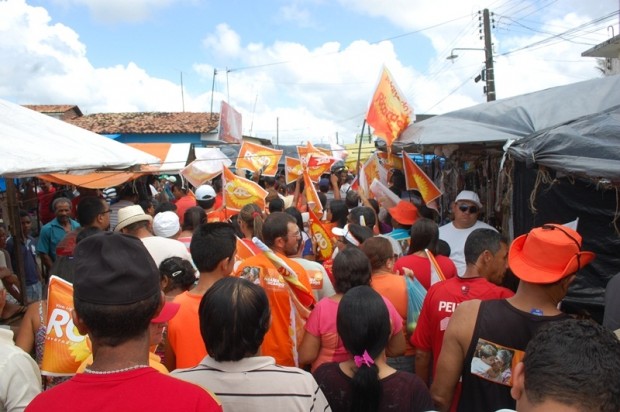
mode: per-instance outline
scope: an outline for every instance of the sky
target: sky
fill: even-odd
[[[219,112],[221,101],[226,101],[243,115],[243,133],[283,144],[353,142],[360,131],[383,65],[388,68],[416,114],[440,114],[486,102],[482,83],[473,82],[484,66],[484,42],[480,38],[479,10],[490,9],[494,23],[492,34],[497,99],[591,79],[601,75],[595,58],[581,57],[582,52],[620,32],[617,0],[437,0],[433,1],[391,0],[0,0],[0,98],[20,104],[77,104],[83,113],[159,111],[164,112]],[[452,54],[459,55],[455,60],[445,59]]]

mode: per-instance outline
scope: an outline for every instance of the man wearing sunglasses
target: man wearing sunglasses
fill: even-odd
[[[464,245],[470,233],[477,229],[495,229],[491,226],[477,219],[482,207],[479,196],[475,192],[467,190],[462,190],[457,196],[452,206],[453,221],[444,225],[439,228],[439,237],[448,243],[451,249],[450,258],[454,263],[457,269],[458,276],[462,276],[466,270],[466,266],[464,254]]]

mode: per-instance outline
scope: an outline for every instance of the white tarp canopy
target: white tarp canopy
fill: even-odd
[[[9,177],[26,177],[49,173],[85,173],[105,169],[126,169],[136,165],[159,164],[160,160],[152,155],[70,124],[4,100],[0,99],[0,148],[3,158],[0,164],[0,176]]]
[[[518,139],[547,128],[588,115],[601,112],[620,104],[620,74],[553,88],[482,104],[433,117],[409,126],[396,142],[396,146],[452,144],[499,142]]]

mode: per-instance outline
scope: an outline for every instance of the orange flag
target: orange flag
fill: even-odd
[[[296,181],[303,173],[301,161],[297,159],[286,156],[285,159],[285,177],[286,185]]]
[[[405,98],[392,78],[388,70],[384,65],[379,83],[372,99],[366,118],[367,123],[374,129],[374,134],[382,138],[386,141],[388,148],[399,137],[401,132],[409,125],[411,118],[412,110]]]
[[[322,155],[318,155],[313,153],[308,156],[307,161],[307,168],[310,179],[314,182],[318,182],[321,176],[326,173],[330,173],[330,169],[336,159]]]
[[[254,251],[243,241],[238,237],[236,237],[236,256],[237,260],[241,261],[246,259],[255,255]]]
[[[407,190],[418,190],[420,193],[425,203],[428,204],[433,200],[441,196],[441,192],[434,183],[414,161],[409,157],[404,150],[402,154]]]
[[[316,245],[320,259],[318,260],[324,260],[330,258],[334,251],[334,240],[331,231],[328,231],[317,216],[312,210],[309,210],[309,220],[308,222],[311,235]]]
[[[332,152],[328,149],[318,148],[314,146],[311,142],[307,142],[307,146],[297,146],[297,150],[299,158],[302,162],[307,164],[309,156],[313,154],[320,157],[320,156],[327,157],[332,157]]]
[[[52,376],[68,376],[73,375],[84,360],[91,354],[87,336],[80,335],[73,323],[71,313],[73,309],[73,288],[72,284],[56,276],[51,276],[48,288],[47,317],[43,357],[41,367],[42,374]]]
[[[395,155],[391,153],[377,151],[375,152],[383,164],[386,169],[394,169],[403,170],[403,163],[402,159]]]
[[[240,149],[236,163],[236,169],[245,169],[255,173],[262,171],[261,175],[268,176],[275,176],[278,170],[278,164],[283,152],[282,150],[271,149],[266,147],[246,142],[244,142]]]
[[[256,204],[262,211],[265,207],[265,199],[268,193],[267,191],[254,182],[238,176],[233,173],[225,166],[223,169],[223,191],[224,203],[228,211],[238,211],[247,204]]]
[[[312,210],[316,214],[323,214],[323,209],[315,187],[307,171],[303,171],[304,180],[304,184],[305,188],[304,191],[308,205],[308,211]]]

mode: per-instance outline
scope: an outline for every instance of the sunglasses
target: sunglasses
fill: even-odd
[[[469,206],[466,204],[460,204],[458,207],[459,210],[464,213],[468,212],[472,214],[478,213],[479,209],[477,206],[473,205]]]

